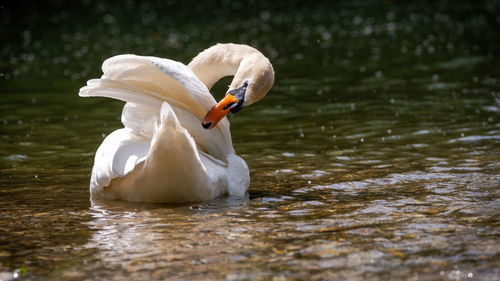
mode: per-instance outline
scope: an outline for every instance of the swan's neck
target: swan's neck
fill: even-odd
[[[210,90],[215,83],[222,78],[228,76],[235,76],[231,85],[231,87],[238,86],[233,84],[241,82],[248,73],[242,73],[245,71],[239,71],[241,66],[245,65],[248,57],[254,55],[259,52],[248,46],[233,44],[218,44],[205,50],[196,56],[188,65],[198,77],[207,87]]]

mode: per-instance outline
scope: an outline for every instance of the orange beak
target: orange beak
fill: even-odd
[[[230,107],[234,104],[238,102],[238,101],[235,96],[231,94],[227,94],[224,98],[211,109],[205,116],[202,122],[202,126],[206,129],[210,129],[216,126],[219,121],[230,112]]]

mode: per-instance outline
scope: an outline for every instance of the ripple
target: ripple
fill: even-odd
[[[28,156],[20,154],[15,154],[13,155],[9,155],[5,157],[3,157],[5,160],[10,161],[17,161],[15,162],[23,161],[29,158],[28,157]]]
[[[471,67],[482,62],[486,60],[486,57],[474,56],[470,57],[461,57],[455,58],[451,60],[439,63],[436,65],[438,68],[447,69],[454,69],[466,67]]]
[[[490,135],[486,136],[482,135],[476,135],[472,136],[462,137],[454,139],[448,141],[449,143],[464,142],[478,142],[488,140],[500,140],[500,135]]]
[[[349,190],[364,189],[376,187],[382,187],[388,185],[395,185],[408,183],[413,182],[417,182],[433,180],[444,180],[451,179],[454,177],[452,174],[440,173],[432,173],[420,171],[415,172],[399,174],[391,174],[386,177],[380,178],[371,179],[367,179],[362,181],[350,181],[338,183],[322,186],[315,186],[314,189],[326,189],[345,190],[345,191]]]

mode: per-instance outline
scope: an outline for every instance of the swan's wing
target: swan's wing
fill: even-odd
[[[90,97],[94,96],[114,98],[119,100],[126,101],[122,113],[121,120],[125,127],[129,129],[132,134],[150,139],[154,129],[154,125],[159,117],[161,102],[157,94],[128,84],[118,80],[102,79],[92,79],[87,82],[87,86],[80,89],[80,96],[86,97]],[[175,100],[168,101],[175,104]]]
[[[206,87],[195,75],[188,67],[181,63],[172,60],[153,57],[147,57],[132,55],[120,55],[108,59],[104,62],[102,67],[104,75],[100,78],[122,81],[137,88],[143,89],[156,94],[159,99],[167,101],[174,100],[183,108],[193,113],[200,118],[203,118],[204,114],[214,106],[216,102]]]
[[[122,85],[114,85],[112,87],[132,89],[139,94],[158,99],[159,107],[164,100],[170,103],[175,100],[175,105],[191,112],[201,119],[216,103],[216,102],[206,87],[187,66],[179,62],[167,59],[132,55],[120,55],[107,59],[102,66],[103,74],[100,80],[90,80],[88,86],[81,89],[80,96],[103,96],[128,101],[133,101],[130,96],[126,95],[121,96],[119,95],[93,91],[102,81],[112,81],[121,82]]]
[[[103,142],[98,149],[95,156],[94,165],[92,172],[90,187],[93,194],[99,194],[103,188],[109,185],[112,179],[123,176],[133,170],[136,165],[144,160],[150,148],[150,142],[144,139],[132,135],[128,129],[123,128],[113,132],[105,138]]]
[[[122,123],[136,135],[151,138],[155,122],[152,120],[158,120],[161,105],[164,100],[174,108],[181,122],[192,135],[200,146],[216,157],[221,159],[224,155],[233,152],[228,119],[223,119],[218,125],[216,130],[206,130],[201,127],[201,120],[209,109],[213,107],[216,103],[206,87],[186,65],[171,60],[152,57],[147,57],[132,55],[119,55],[105,61],[102,68],[104,73],[101,79],[94,79],[89,81],[86,87],[81,88],[79,94],[84,97],[97,96],[119,99],[128,102],[122,113]]]

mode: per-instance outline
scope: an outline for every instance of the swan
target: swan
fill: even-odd
[[[235,113],[263,98],[274,85],[274,70],[268,58],[251,46],[228,43],[215,45],[201,52],[187,65],[173,60],[149,56],[141,56],[129,54],[118,55],[105,60],[102,66],[103,74],[100,79],[91,79],[79,92],[80,97],[105,97],[125,101],[121,116],[124,127],[114,131],[105,138],[96,152],[90,180],[90,198],[108,200],[122,200],[138,202],[155,202],[174,203],[207,201],[227,194],[241,197],[247,191],[250,181],[249,170],[245,161],[236,155],[232,143],[228,120],[225,116],[230,112]],[[225,97],[217,103],[209,91],[218,80],[227,76],[234,76]]]

